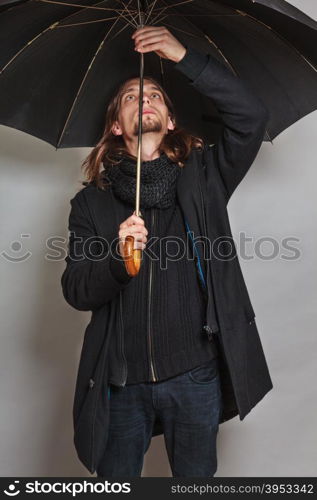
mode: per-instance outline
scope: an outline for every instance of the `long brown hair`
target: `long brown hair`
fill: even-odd
[[[135,160],[136,158],[128,152],[122,135],[114,135],[111,129],[115,121],[118,120],[118,115],[120,108],[120,100],[122,92],[127,82],[133,79],[131,77],[119,86],[118,90],[109,103],[107,110],[104,130],[101,138],[84,161],[82,165],[86,179],[82,184],[87,185],[90,183],[96,184],[98,188],[103,188],[103,182],[100,169],[101,163],[108,164],[116,164],[118,161],[115,156],[124,154]],[[172,161],[182,167],[185,161],[193,148],[203,148],[203,141],[201,138],[191,135],[181,128],[176,125],[176,119],[174,107],[170,99],[165,91],[157,81],[151,77],[144,77],[144,80],[149,80],[159,88],[163,95],[171,119],[174,124],[174,129],[165,134],[160,145],[160,152],[164,152]]]

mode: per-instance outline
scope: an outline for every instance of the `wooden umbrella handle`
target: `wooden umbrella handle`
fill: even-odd
[[[125,239],[124,246],[123,244],[123,249],[125,265],[127,271],[130,276],[136,276],[140,269],[142,258],[142,249],[134,249],[134,238],[132,235],[128,235]]]

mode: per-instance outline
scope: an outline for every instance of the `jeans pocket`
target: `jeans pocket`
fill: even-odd
[[[194,382],[200,384],[207,384],[213,382],[219,373],[218,361],[217,357],[216,357],[204,364],[192,369],[188,373],[189,378]]]

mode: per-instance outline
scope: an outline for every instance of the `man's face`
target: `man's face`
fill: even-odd
[[[144,80],[143,89],[143,103],[142,130],[143,134],[150,133],[157,133],[163,136],[170,130],[174,129],[174,125],[168,114],[168,109],[165,104],[162,92],[157,88],[155,84],[148,80]],[[139,99],[139,79],[132,79],[125,83],[120,99],[120,104],[118,120],[113,124],[112,131],[115,135],[121,135],[131,139],[138,135]]]

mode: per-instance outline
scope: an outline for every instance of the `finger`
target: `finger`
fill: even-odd
[[[152,51],[161,50],[165,48],[164,42],[158,42],[160,43],[151,44],[150,46],[150,44],[145,47],[141,47],[136,50],[139,52],[140,52],[144,53]]]
[[[130,235],[133,236],[135,240],[143,242],[146,242],[147,240],[146,236],[143,233],[137,232]]]
[[[144,250],[146,247],[145,243],[140,242],[136,241],[135,240],[133,248],[136,249]]]
[[[141,242],[145,244],[147,242],[147,238],[141,233],[137,233],[133,234],[127,233],[129,234],[122,235],[119,239],[120,242],[124,244],[126,240],[127,236],[131,236],[135,239],[133,240],[136,241]]]
[[[141,233],[145,235],[149,234],[148,233],[147,229],[139,224],[135,225],[133,225],[128,227],[127,230],[131,232],[131,233],[135,233],[136,232]]]
[[[128,220],[119,225],[119,232],[123,230],[132,230],[135,226],[140,227],[144,227],[144,225],[141,225],[141,223],[136,224],[135,222],[129,222]]]
[[[134,232],[133,230],[128,228],[129,229],[124,230],[120,232],[119,237],[124,237],[124,238],[129,235],[130,235],[137,239],[145,240],[147,239],[147,235],[144,234],[144,232],[136,230]]]
[[[144,229],[139,226],[131,226],[120,230],[119,233],[119,237],[123,236],[130,235],[130,234],[134,236],[135,235],[140,234],[145,237],[147,236],[147,230],[145,233]]]
[[[123,229],[123,231],[127,231],[131,233],[131,234],[138,233],[147,234],[147,230],[145,228],[140,225],[133,225],[125,229]]]
[[[144,225],[144,220],[140,217],[133,214],[132,216],[131,216],[127,219],[126,220],[127,225],[130,226],[135,224],[139,224]]]
[[[132,220],[132,224],[129,225],[138,225],[144,227],[144,220],[140,217],[133,215],[135,216],[131,216]]]
[[[154,26],[146,26],[142,28],[140,28],[138,29],[133,32],[132,37],[133,38],[135,38],[137,35],[146,33],[151,31],[155,31],[165,29],[164,27],[160,26],[156,27]]]
[[[159,31],[154,31],[156,32],[150,31],[145,33],[141,33],[137,35],[134,39],[135,43],[137,43],[143,40],[148,39],[152,37],[161,36],[165,36],[167,35],[165,31],[166,30],[157,30]]]
[[[139,47],[141,48],[145,47],[150,44],[162,42],[166,41],[166,38],[164,34],[159,34],[154,36],[152,35],[147,36],[149,37],[143,37],[139,40],[136,40],[135,47],[136,51]]]

